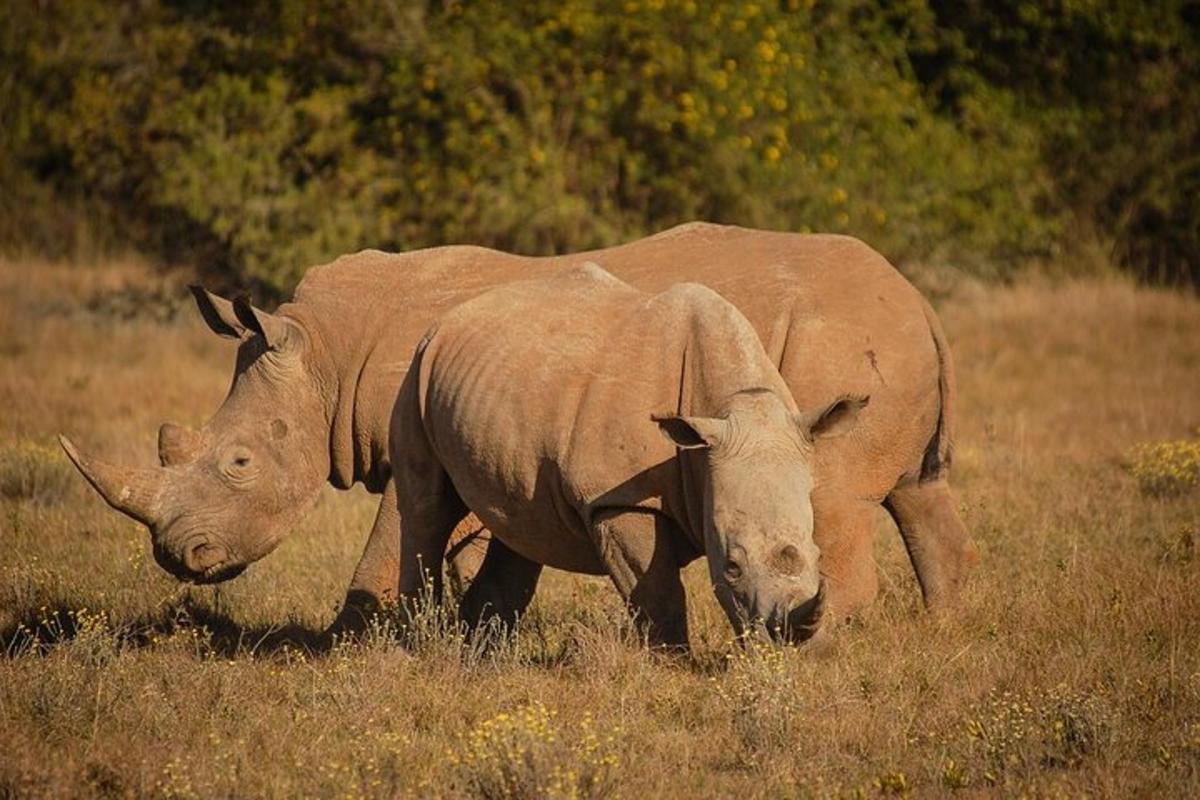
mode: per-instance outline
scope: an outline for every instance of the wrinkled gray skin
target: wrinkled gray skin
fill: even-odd
[[[79,468],[111,505],[150,526],[156,555],[165,568],[184,580],[211,581],[227,578],[275,547],[327,481],[341,489],[359,482],[385,496],[336,628],[356,625],[378,602],[395,599],[399,573],[396,507],[388,448],[391,412],[415,345],[429,325],[447,310],[491,288],[591,260],[640,290],[657,292],[683,280],[703,283],[734,304],[750,322],[800,407],[819,408],[842,396],[871,396],[852,434],[818,444],[813,454],[814,537],[820,549],[828,616],[845,615],[870,602],[878,588],[870,542],[879,504],[895,518],[929,606],[951,604],[977,557],[947,484],[955,398],[952,362],[937,317],[911,285],[878,253],[849,236],[784,234],[693,222],[627,245],[576,255],[533,259],[465,245],[395,254],[365,251],[310,270],[291,301],[270,314],[196,290],[197,305],[214,332],[240,342],[233,385],[223,406],[199,432],[165,424],[160,432],[160,470],[115,467],[63,444]],[[490,548],[462,603],[468,619],[491,611],[511,617],[525,608],[542,568],[497,542]],[[453,541],[451,551],[472,554]]]
[[[865,401],[839,399],[828,408],[801,414],[752,327],[732,305],[704,286],[683,283],[655,296],[638,292],[592,263],[547,277],[503,286],[456,307],[437,322],[418,348],[394,411],[392,457],[400,523],[400,595],[409,600],[421,599],[427,565],[440,563],[453,529],[473,510],[499,541],[530,562],[578,572],[609,575],[654,644],[687,647],[686,610],[680,568],[704,553],[717,596],[736,630],[743,634],[747,622],[771,635],[803,640],[817,627],[821,608],[819,551],[812,538],[813,441],[848,431]],[[440,594],[439,569],[433,573],[435,594]]]

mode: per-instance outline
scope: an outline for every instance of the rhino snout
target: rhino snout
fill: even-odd
[[[154,555],[160,566],[181,581],[203,584],[221,582],[235,577],[243,571],[244,565],[237,563],[231,552],[222,545],[202,536],[189,539],[177,547],[155,545]]]
[[[816,593],[806,598],[797,598],[798,602],[794,604],[786,614],[778,634],[787,640],[795,642],[806,640],[812,636],[820,626],[825,608],[825,584],[823,580],[819,583]]]
[[[202,574],[228,561],[228,553],[225,548],[207,541],[202,540],[185,546],[183,557],[184,564],[191,573]]]
[[[769,595],[760,594],[755,598],[757,607],[755,617],[759,619],[772,639],[797,643],[804,641],[811,637],[820,626],[825,608],[825,585],[822,579],[813,584],[801,578],[787,580],[791,586],[787,588],[779,587],[772,600]]]

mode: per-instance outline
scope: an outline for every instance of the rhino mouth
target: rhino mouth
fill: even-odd
[[[246,570],[246,565],[228,562],[213,564],[200,571],[193,571],[182,565],[172,562],[165,564],[160,561],[160,566],[174,578],[182,583],[198,585],[213,585],[231,580],[242,574]]]
[[[245,569],[245,562],[241,561],[231,549],[208,537],[203,535],[193,538],[185,548],[184,563],[194,583],[203,585],[223,582],[239,576]]]
[[[826,592],[825,583],[822,579],[814,596],[802,603],[773,618],[768,625],[768,632],[773,640],[800,643],[811,638],[821,627],[825,613],[825,602]]]
[[[207,568],[201,574],[192,576],[191,582],[200,585],[209,585],[224,582],[237,577],[246,569],[246,565],[226,563],[213,565]]]

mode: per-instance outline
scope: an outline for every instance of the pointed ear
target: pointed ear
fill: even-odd
[[[695,417],[687,417],[675,415],[656,415],[651,418],[657,423],[661,433],[677,447],[681,449],[696,449],[713,447],[719,442],[727,421],[719,418]]]
[[[213,332],[223,337],[240,339],[248,332],[237,316],[232,303],[216,295],[197,285],[192,285],[188,287],[192,293],[200,313],[204,320]]]
[[[801,431],[814,441],[821,438],[830,438],[842,435],[854,427],[860,412],[869,403],[869,396],[843,396],[825,408],[813,411],[803,412],[797,415],[796,422]]]
[[[249,330],[262,336],[271,350],[281,351],[288,347],[298,344],[300,340],[299,334],[295,331],[295,324],[289,320],[263,311],[253,307],[244,295],[235,299],[232,304],[237,319]]]

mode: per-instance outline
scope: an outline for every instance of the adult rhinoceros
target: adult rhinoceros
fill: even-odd
[[[398,579],[398,524],[388,448],[390,414],[417,340],[439,315],[491,287],[591,260],[642,291],[657,292],[683,280],[705,284],[734,304],[753,326],[800,408],[817,408],[845,394],[872,397],[852,434],[825,442],[814,453],[814,537],[821,550],[827,613],[841,616],[869,603],[878,589],[871,538],[875,508],[882,503],[897,523],[929,607],[951,601],[977,557],[947,484],[955,398],[951,358],[939,322],[921,295],[879,254],[854,237],[771,232],[692,222],[633,243],[586,253],[553,257],[525,257],[472,246],[453,246],[396,254],[367,250],[309,270],[292,300],[271,314],[194,289],[201,314],[215,333],[240,341],[233,383],[224,404],[200,432],[165,423],[159,433],[160,469],[114,467],[63,444],[79,469],[112,506],[149,526],[158,563],[181,579],[209,582],[227,579],[274,548],[326,482],[345,489],[357,482],[384,495],[371,535],[354,575],[339,626],[361,618],[358,611],[395,596]],[[541,567],[493,541],[463,608],[517,611],[528,601]]]
[[[425,590],[425,564],[440,565],[452,531],[473,510],[498,540],[530,561],[572,571],[610,576],[652,643],[683,648],[689,643],[682,566],[705,554],[716,596],[739,635],[750,625],[778,637],[803,640],[817,627],[822,609],[818,550],[813,541],[811,460],[814,442],[850,431],[866,398],[838,398],[826,407],[801,413],[753,328],[729,302],[699,284],[680,284],[653,296],[636,290],[587,262],[549,277],[507,284],[464,303],[441,316],[419,344],[392,414],[392,463],[400,521],[400,598],[419,599]],[[440,597],[440,568],[434,572],[434,596]]]

